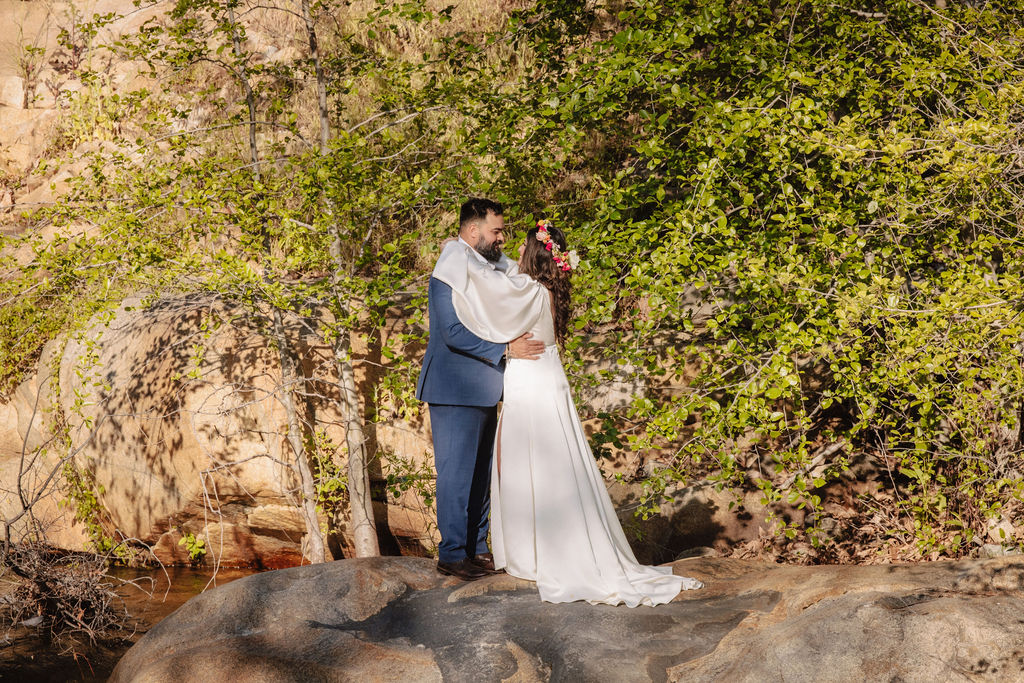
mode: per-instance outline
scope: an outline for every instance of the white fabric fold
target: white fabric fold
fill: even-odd
[[[451,287],[455,312],[464,326],[480,338],[495,343],[506,343],[518,337],[532,327],[550,301],[546,288],[525,274],[518,273],[518,266],[504,255],[497,267],[486,260],[462,240],[456,240],[445,245],[433,271],[433,276]]]

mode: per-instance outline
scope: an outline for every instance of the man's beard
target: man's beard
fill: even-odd
[[[496,241],[488,245],[482,237],[475,246],[474,249],[487,260],[493,263],[496,263],[500,261],[502,254],[500,246]]]

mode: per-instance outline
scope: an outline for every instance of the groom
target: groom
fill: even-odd
[[[431,277],[428,290],[429,339],[416,392],[417,398],[429,404],[436,472],[437,523],[441,538],[437,568],[440,573],[468,580],[474,580],[495,572],[493,558],[486,545],[489,523],[491,461],[497,423],[497,405],[502,395],[504,367],[508,358],[537,359],[545,346],[541,341],[532,341],[528,333],[506,344],[486,341],[469,332],[459,320],[453,304],[451,287],[435,277]],[[473,198],[465,202],[460,209],[459,242],[470,248],[458,252],[503,272],[514,263],[500,252],[505,239],[502,204],[487,199]]]

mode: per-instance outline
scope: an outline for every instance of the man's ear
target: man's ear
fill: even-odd
[[[460,231],[460,235],[465,241],[471,245],[473,245],[479,240],[479,232],[480,230],[478,221],[472,221],[466,225],[465,229]]]

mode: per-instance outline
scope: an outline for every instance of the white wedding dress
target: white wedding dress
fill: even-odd
[[[655,605],[670,602],[681,590],[702,588],[702,583],[694,579],[673,575],[671,567],[640,566],[628,544],[583,431],[559,357],[550,305],[545,305],[529,331],[547,345],[539,360],[509,360],[504,376],[504,395],[492,473],[491,496],[491,538],[495,565],[511,575],[536,582],[542,599],[553,603],[586,600],[593,604]]]

